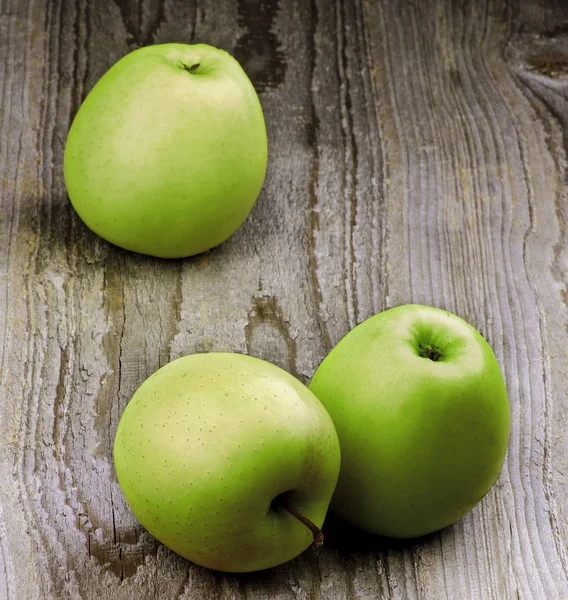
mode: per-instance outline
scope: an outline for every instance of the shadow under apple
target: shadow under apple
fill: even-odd
[[[246,573],[226,573],[216,572],[215,578],[224,579],[232,586],[242,590],[248,587],[263,589],[270,589],[282,584],[283,581],[303,581],[307,572],[319,571],[319,559],[326,554],[335,554],[341,561],[357,555],[391,553],[402,553],[420,548],[439,541],[444,532],[451,532],[452,525],[441,532],[435,532],[422,537],[407,539],[398,539],[379,536],[368,533],[352,525],[335,513],[330,512],[323,527],[324,543],[321,549],[309,548],[302,554],[288,563],[261,571]]]
[[[400,539],[374,535],[356,527],[345,520],[336,513],[330,512],[322,529],[325,537],[324,548],[332,549],[342,555],[357,553],[397,551],[401,552],[432,543],[440,538],[441,532],[436,532],[416,538]]]

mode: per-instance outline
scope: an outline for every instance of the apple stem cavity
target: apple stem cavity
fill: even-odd
[[[276,505],[279,505],[298,520],[310,530],[313,536],[313,545],[316,549],[323,545],[324,535],[320,528],[316,526],[313,522],[302,514],[290,504],[290,493],[284,493],[276,498]]]
[[[443,356],[441,351],[437,348],[433,346],[420,346],[419,355],[424,358],[427,358],[435,362],[439,361]]]

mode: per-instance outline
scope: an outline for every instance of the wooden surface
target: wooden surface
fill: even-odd
[[[0,0],[0,598],[9,600],[62,599],[326,599],[568,599],[568,204],[566,192],[568,139],[568,5],[562,0],[471,1],[277,0]],[[492,344],[506,375],[512,410],[512,432],[508,457],[500,480],[480,506],[456,525],[418,542],[395,543],[366,536],[332,520],[325,547],[268,572],[244,576],[221,575],[201,569],[173,554],[141,529],[124,503],[112,468],[112,443],[118,420],[133,391],[150,373],[174,357],[203,350],[233,350],[269,359],[307,381],[328,350],[355,324],[385,307],[419,301],[453,310],[477,326]],[[233,238],[207,255],[186,260],[163,261],[127,253],[96,238],[76,217],[66,197],[62,174],[62,153],[70,121],[90,88],[117,59],[140,45],[170,41],[205,41],[235,52],[259,90],[269,131],[270,164],[264,190],[250,218]]]

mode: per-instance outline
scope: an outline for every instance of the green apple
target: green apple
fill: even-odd
[[[262,110],[253,86],[236,60],[226,52],[207,45],[164,44],[141,48],[122,58],[98,81],[81,106],[71,126],[64,153],[64,174],[69,197],[76,211],[89,228],[110,242],[132,251],[167,258],[190,256],[217,246],[235,232],[250,212],[261,190],[267,165],[267,140]]]
[[[339,473],[340,451],[334,425],[320,402],[300,381],[274,365],[253,357],[229,353],[211,353],[187,356],[172,362],[157,371],[142,384],[126,407],[119,424],[114,445],[115,466],[121,488],[135,516],[158,539],[179,554],[203,566],[221,571],[242,572],[264,569],[286,562],[304,551],[312,542],[321,543],[320,532]]]
[[[351,523],[375,534],[404,538],[420,536],[441,529],[462,517],[485,495],[499,476],[507,448],[510,426],[510,412],[505,385],[494,353],[480,334],[462,319],[446,311],[421,305],[407,305],[388,310],[365,321],[345,336],[325,359],[315,374],[309,386],[327,409],[335,424],[341,445],[342,467],[332,507]]]

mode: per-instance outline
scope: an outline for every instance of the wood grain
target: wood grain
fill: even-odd
[[[562,0],[401,1],[151,0],[0,0],[0,315],[0,599],[7,599],[362,599],[557,599],[568,598],[568,193],[568,8]],[[168,551],[137,524],[121,495],[112,466],[112,443],[120,415],[137,385],[166,361],[191,352],[214,350],[246,352],[270,360],[307,381],[325,354],[352,326],[385,307],[419,301],[453,310],[477,326],[492,344],[505,373],[512,407],[512,436],[502,478],[478,507],[456,525],[420,541],[399,543],[366,536],[331,517],[324,547],[268,572],[236,577],[205,571]],[[120,57],[143,44],[206,41],[235,53],[257,86],[266,115],[270,144],[270,165],[264,190],[250,218],[229,241],[204,256],[167,262],[127,253],[100,240],[85,228],[68,203],[62,176],[62,153],[69,124],[81,101],[100,76]]]

